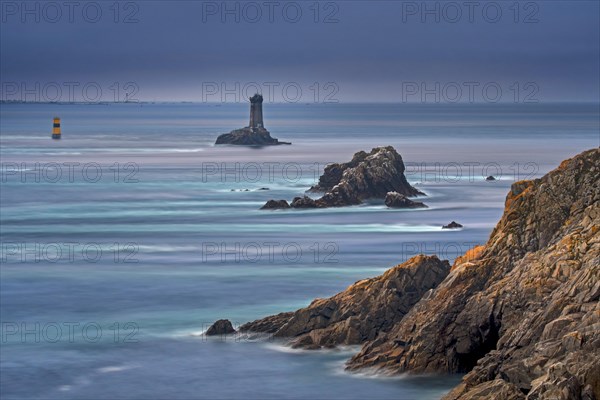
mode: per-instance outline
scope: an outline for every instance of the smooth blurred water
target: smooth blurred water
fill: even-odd
[[[0,108],[1,210],[2,265],[0,271],[2,342],[0,366],[2,398],[345,398],[437,399],[461,377],[443,376],[384,378],[343,373],[343,362],[357,349],[317,352],[295,352],[269,340],[241,338],[207,339],[201,334],[215,319],[228,318],[237,325],[270,314],[306,306],[313,298],[331,296],[359,279],[374,276],[418,253],[438,254],[451,260],[476,244],[484,243],[501,215],[505,196],[513,181],[541,176],[566,158],[599,144],[598,105],[438,105],[350,104],[312,105],[264,104],[265,123],[272,135],[294,145],[264,148],[213,147],[216,135],[246,125],[247,104],[148,104],[64,105],[3,104]],[[426,193],[427,210],[389,210],[379,201],[342,209],[259,211],[260,206],[270,198],[291,200],[315,183],[326,162],[349,160],[354,152],[391,144],[403,155],[409,181]],[[61,116],[63,137],[59,142],[49,139],[53,116]],[[440,228],[454,219],[464,225],[463,230],[449,231]],[[500,180],[487,183],[483,177],[492,174]],[[99,325],[102,335],[94,339]]]

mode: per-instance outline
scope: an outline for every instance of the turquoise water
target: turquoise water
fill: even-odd
[[[212,146],[217,134],[246,125],[247,105],[171,104],[57,105],[3,104],[0,109],[1,203],[1,293],[2,351],[0,363],[2,398],[211,398],[346,398],[437,399],[461,378],[456,376],[386,378],[344,373],[342,364],[356,349],[320,352],[292,352],[279,343],[259,338],[208,339],[201,334],[215,319],[228,318],[236,324],[307,305],[313,298],[333,295],[359,279],[374,276],[418,253],[435,253],[451,260],[475,244],[484,243],[501,215],[505,196],[513,181],[540,176],[566,158],[599,144],[598,105],[356,105],[352,104],[316,105],[265,104],[265,122],[272,135],[294,145],[257,149]],[[368,150],[377,145],[392,145],[404,156],[408,180],[428,195],[422,199],[430,208],[421,210],[388,210],[380,201],[343,209],[267,211],[257,210],[270,198],[291,200],[315,183],[326,162],[348,160],[357,150]],[[53,116],[62,117],[63,140],[49,139]],[[466,226],[460,231],[447,231],[440,228],[454,219]],[[499,181],[485,182],[486,175],[496,175]]]

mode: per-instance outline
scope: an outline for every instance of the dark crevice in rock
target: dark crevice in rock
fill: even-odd
[[[500,337],[499,333],[500,331],[500,323],[495,319],[493,314],[490,315],[488,323],[480,327],[478,332],[480,341],[474,345],[473,350],[466,354],[457,353],[456,357],[457,359],[457,372],[461,372],[465,373],[471,371],[477,364],[479,360],[491,351],[496,349],[497,344]]]

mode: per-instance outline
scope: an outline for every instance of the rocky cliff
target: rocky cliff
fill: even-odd
[[[414,306],[403,319],[387,333],[365,344],[360,352],[347,365],[352,370],[368,367],[394,372],[468,372],[462,383],[448,395],[447,399],[600,399],[600,150],[594,149],[563,162],[560,167],[540,179],[515,183],[506,199],[505,212],[486,245],[457,260],[450,274],[433,292]]]
[[[539,180],[515,182],[506,199],[504,214],[485,245],[476,247],[457,259],[448,273],[449,265],[433,256],[418,256],[376,278],[359,281],[340,294],[327,299],[317,299],[307,307],[294,312],[283,313],[243,325],[239,330],[271,333],[275,336],[290,338],[292,346],[308,348],[365,342],[360,352],[346,364],[349,370],[368,368],[385,373],[467,373],[461,384],[446,396],[447,400],[487,399],[498,400],[519,399],[600,400],[600,149],[592,149],[566,161]]]
[[[447,265],[433,257],[420,256],[390,270],[380,277],[359,282],[332,298],[316,300],[307,308],[270,317],[244,325],[241,330],[254,330],[291,338],[292,345],[309,348],[366,342],[359,353],[347,363],[349,370],[369,368],[388,373],[467,373],[461,384],[445,397],[449,400],[468,399],[565,399],[600,400],[600,149],[592,149],[564,162],[556,169],[540,179],[514,183],[506,199],[505,211],[486,244],[473,249],[457,259],[446,278]],[[330,176],[338,176],[354,166],[330,169]],[[319,186],[325,189],[334,183],[334,178],[321,180]]]
[[[410,197],[424,194],[410,185],[404,174],[405,168],[402,158],[392,146],[373,148],[369,154],[363,151],[355,153],[351,161],[347,163],[335,163],[327,166],[319,180],[318,184],[310,188],[309,192],[325,192],[321,198],[314,200],[306,196],[295,198],[290,205],[293,208],[314,208],[337,207],[360,204],[366,199],[385,199],[388,193],[394,192],[398,195]]]
[[[240,327],[240,331],[265,332],[272,333],[277,337],[291,338],[291,346],[312,349],[343,344],[348,345],[360,344],[376,338],[380,333],[388,330],[406,314],[410,309],[427,292],[438,285],[450,273],[450,264],[433,256],[416,256],[406,262],[387,271],[379,277],[358,281],[342,292],[330,298],[314,300],[309,306],[295,312],[279,314],[246,324]]]

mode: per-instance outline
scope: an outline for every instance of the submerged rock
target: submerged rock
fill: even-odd
[[[225,319],[221,319],[212,324],[206,332],[206,335],[209,336],[222,335],[234,333],[236,332],[232,325],[230,321]]]
[[[385,201],[386,206],[392,208],[427,208],[428,206],[421,202],[412,201],[405,196],[396,192],[390,192],[386,194]]]
[[[461,228],[464,226],[454,221],[453,221],[447,225],[442,226],[442,229],[456,229]]]
[[[290,208],[290,206],[286,200],[270,200],[260,209],[285,209]]]

